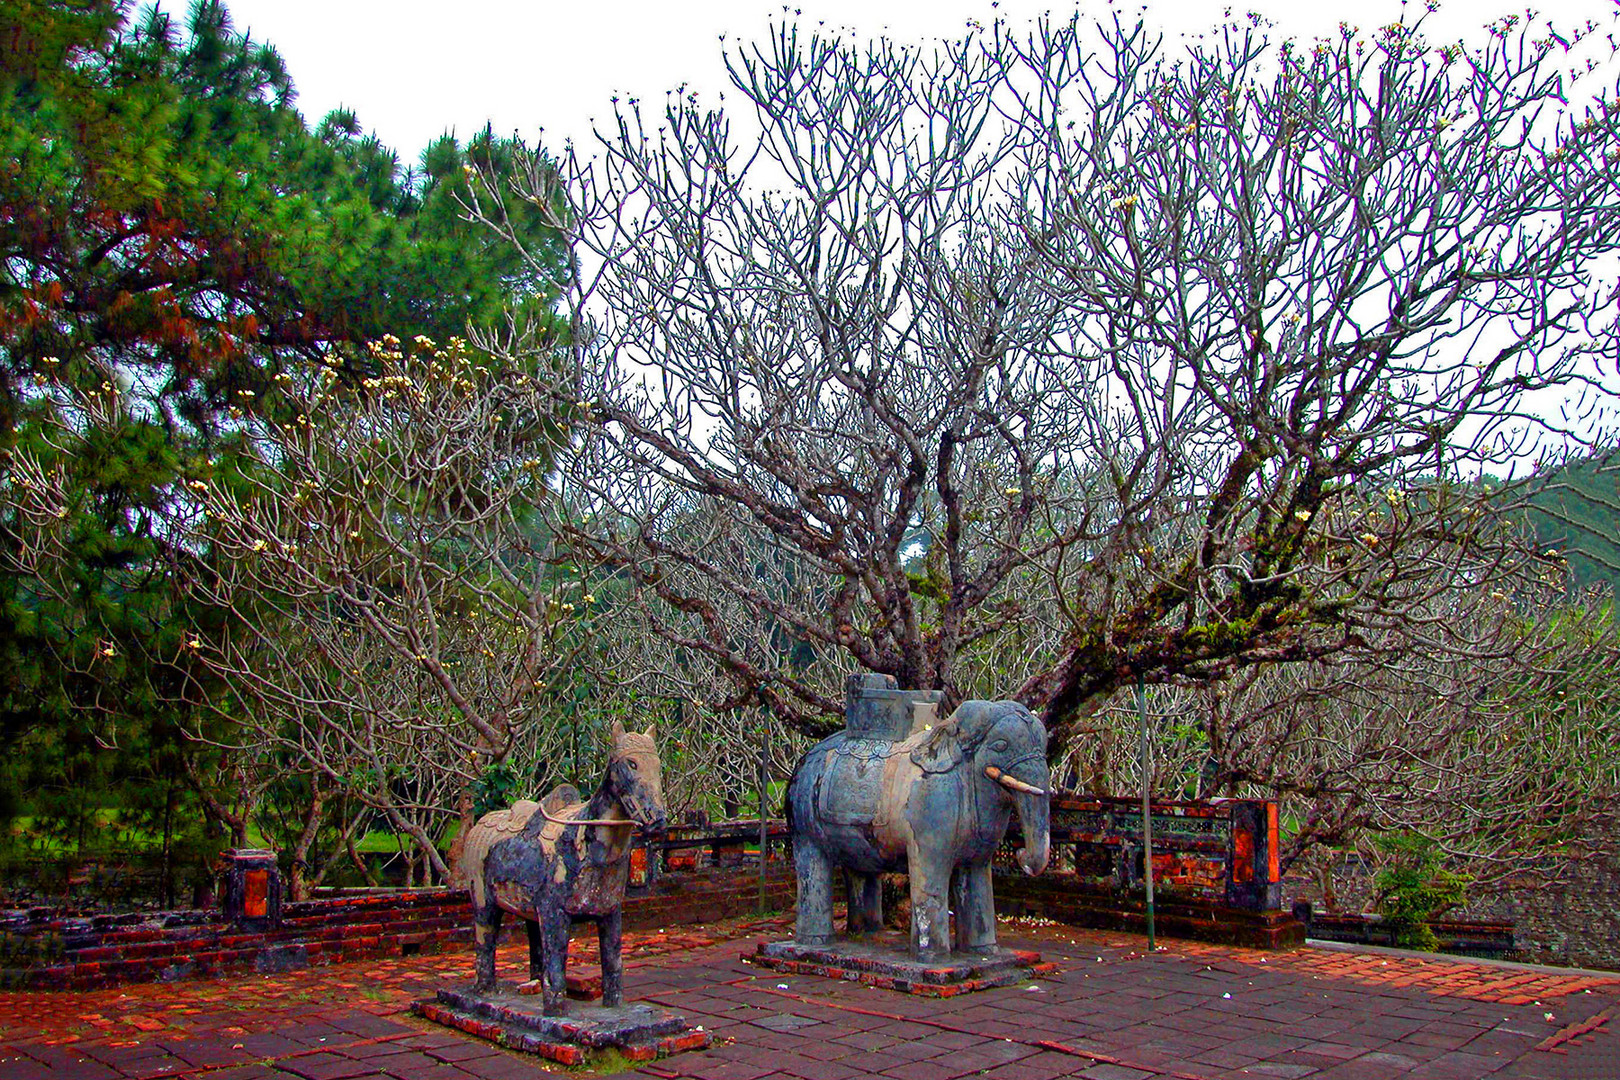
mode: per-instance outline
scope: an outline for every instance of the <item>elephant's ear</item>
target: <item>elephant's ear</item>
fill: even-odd
[[[926,773],[938,773],[950,771],[960,766],[963,760],[963,755],[954,725],[947,723],[934,727],[920,744],[911,753],[911,759]]]

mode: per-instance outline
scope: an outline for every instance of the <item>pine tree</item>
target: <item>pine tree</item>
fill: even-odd
[[[512,225],[530,237],[543,268],[461,219],[458,203],[481,174],[527,147],[484,130],[463,146],[447,134],[408,169],[344,110],[310,128],[295,108],[293,84],[277,51],[235,32],[219,0],[198,0],[182,28],[155,8],[134,17],[124,0],[10,0],[0,12],[0,490],[28,481],[18,462],[38,463],[62,492],[51,552],[37,551],[35,526],[8,496],[0,508],[0,746],[31,738],[27,752],[40,768],[13,770],[6,805],[22,808],[51,785],[88,783],[84,765],[56,768],[94,745],[131,753],[173,727],[177,684],[187,676],[187,637],[219,625],[207,612],[184,611],[170,558],[185,541],[185,477],[204,469],[228,475],[244,414],[265,408],[276,376],[322,366],[356,382],[369,367],[366,343],[388,334],[443,339],[517,315],[544,323],[566,264],[566,251],[544,208],[525,205]],[[179,767],[159,771],[112,768],[94,784],[168,785]],[[108,422],[83,426],[71,418],[88,401]]]

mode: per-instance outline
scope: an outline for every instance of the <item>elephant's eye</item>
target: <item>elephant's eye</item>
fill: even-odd
[[[1004,739],[998,739],[992,743],[990,748],[996,752],[1005,752],[1009,747],[1008,741]]]
[[[630,768],[633,770],[639,771],[640,767],[639,762],[632,758],[628,763]]]

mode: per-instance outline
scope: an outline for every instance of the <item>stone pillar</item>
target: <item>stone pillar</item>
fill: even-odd
[[[1233,800],[1231,816],[1231,843],[1226,902],[1231,906],[1253,911],[1274,911],[1280,909],[1282,897],[1279,862],[1278,805],[1275,800]]]
[[[225,920],[248,929],[269,929],[279,925],[281,920],[282,886],[275,852],[261,849],[230,849],[220,854],[217,866],[221,878],[220,903]]]

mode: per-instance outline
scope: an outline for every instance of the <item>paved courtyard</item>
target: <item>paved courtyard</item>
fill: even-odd
[[[1150,956],[1141,937],[1018,920],[1003,923],[1004,941],[1042,950],[1062,971],[1045,981],[937,1001],[755,968],[739,959],[756,941],[784,936],[784,920],[627,935],[626,993],[675,1008],[716,1035],[714,1048],[645,1065],[635,1076],[707,1080],[946,1080],[966,1076],[1022,1080],[1075,1076],[1098,1080],[1221,1080],[1262,1077],[1325,1080],[1470,1080],[1477,1077],[1620,1078],[1620,979],[1364,950],[1309,948],[1283,954],[1172,941]],[[408,1015],[409,1003],[442,982],[468,979],[471,955],[437,954],[265,975],[74,993],[0,994],[0,1080],[108,1080],[178,1077],[197,1080],[520,1080],[561,1072],[460,1035],[441,1032]],[[521,948],[502,950],[503,975],[521,976]]]

